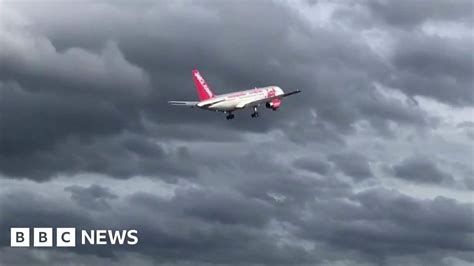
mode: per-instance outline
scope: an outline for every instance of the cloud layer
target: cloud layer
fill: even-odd
[[[474,147],[472,130],[474,106],[472,49],[474,42],[471,1],[280,1],[226,1],[125,2],[85,0],[80,2],[52,1],[0,1],[0,225],[4,233],[11,227],[57,227],[138,229],[140,242],[138,246],[39,250],[9,248],[9,235],[0,232],[0,265],[231,265],[467,265],[473,262],[474,205],[472,201]],[[169,107],[166,100],[195,100],[190,71],[196,66],[216,93],[276,84],[286,90],[301,89],[303,93],[287,98],[278,112],[263,111],[259,119],[250,119],[250,112],[239,112],[231,123],[215,113]]]

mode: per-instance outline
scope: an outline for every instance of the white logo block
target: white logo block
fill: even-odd
[[[10,239],[11,241],[10,246],[13,247],[29,247],[30,243],[30,229],[28,228],[11,228],[10,231]]]
[[[59,247],[75,247],[76,245],[76,233],[75,228],[57,228],[56,231],[56,246]]]
[[[37,247],[52,247],[53,245],[53,232],[52,228],[34,228],[34,246]]]

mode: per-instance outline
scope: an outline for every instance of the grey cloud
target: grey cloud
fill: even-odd
[[[393,25],[407,27],[415,26],[429,20],[449,21],[458,20],[468,23],[472,23],[472,12],[473,5],[471,1],[467,0],[456,1],[451,3],[441,0],[432,0],[428,1],[424,0],[417,0],[413,1],[407,0],[396,1],[382,0],[376,0],[374,1],[367,1],[367,6],[374,16],[382,19],[386,22]]]
[[[395,69],[394,74],[386,82],[392,86],[398,88],[409,95],[419,95],[428,96],[449,104],[456,105],[472,105],[474,100],[474,95],[472,92],[473,76],[474,68],[472,56],[469,56],[469,52],[474,43],[472,38],[468,38],[459,40],[444,39],[436,36],[427,36],[421,35],[413,36],[410,34],[403,34],[397,39],[396,48],[392,59]]]
[[[446,173],[439,169],[435,163],[429,159],[419,156],[405,159],[392,167],[392,168],[396,177],[410,181],[416,182],[429,183],[439,184],[444,183],[453,183],[453,178],[450,174]]]
[[[93,225],[92,217],[83,211],[79,211],[65,201],[59,198],[55,198],[55,200],[51,200],[51,195],[45,196],[38,193],[31,192],[24,189],[18,189],[0,195],[0,223],[0,227],[4,229],[14,227],[74,227],[83,228]],[[0,247],[3,248],[9,246],[10,242],[8,231],[0,235]],[[0,263],[3,263],[2,258],[0,258]]]
[[[110,208],[108,201],[117,198],[117,195],[110,192],[107,188],[94,184],[88,187],[83,187],[75,185],[66,187],[63,190],[71,192],[71,199],[78,203],[79,205],[89,209],[98,210],[98,211],[103,210]]]
[[[375,78],[388,72],[376,56],[370,53],[365,45],[359,39],[349,42],[343,40],[355,38],[324,29],[310,29],[292,12],[280,5],[270,2],[256,4],[252,10],[260,14],[259,10],[265,10],[269,17],[280,17],[278,20],[262,20],[255,24],[249,25],[241,21],[238,14],[251,16],[245,4],[225,5],[192,5],[187,8],[201,11],[194,17],[187,16],[187,9],[175,10],[177,17],[170,17],[166,11],[172,8],[165,4],[152,8],[153,17],[143,17],[144,23],[156,23],[160,28],[170,24],[174,25],[173,32],[168,34],[147,33],[147,28],[137,28],[134,32],[146,40],[140,43],[135,42],[136,36],[128,37],[125,33],[112,31],[120,38],[119,46],[131,61],[144,66],[150,74],[159,95],[155,95],[157,101],[165,103],[163,96],[167,95],[169,99],[189,97],[192,85],[189,79],[189,69],[200,65],[211,84],[226,91],[244,88],[250,84],[261,85],[275,83],[283,86],[303,89],[308,96],[299,101],[315,106],[323,119],[347,130],[350,123],[359,118],[354,112],[352,104],[347,107],[338,100],[341,95],[347,95],[347,89],[353,88],[359,90],[369,87],[371,81],[365,79],[366,72],[358,71],[353,66],[364,65],[369,74]],[[181,121],[191,121],[181,109],[173,112],[159,104],[150,105],[147,113],[155,121],[174,121],[178,115]],[[279,125],[276,119],[271,118],[256,125],[249,126],[245,123],[236,122],[235,124],[248,130],[260,130]],[[266,46],[265,53],[255,50],[252,42],[280,44],[276,46]],[[198,50],[182,45],[181,36],[192,36],[193,44]],[[205,123],[216,121],[209,115],[194,115],[193,117]],[[227,28],[236,28],[234,34],[225,34]],[[223,16],[232,8],[233,16]],[[318,66],[318,61],[327,61],[326,65]],[[323,38],[326,42],[314,42],[318,38]],[[207,42],[211,38],[219,40],[218,42]],[[111,21],[121,20],[111,15]],[[229,47],[239,48],[229,53]],[[253,66],[251,70],[247,67],[241,68],[241,64],[247,66]],[[83,37],[79,31],[72,34],[79,34],[78,39]],[[122,21],[131,18],[123,16]],[[300,43],[309,43],[302,47]],[[187,27],[192,23],[193,28]],[[203,34],[196,35],[195,31]],[[306,51],[312,49],[311,54]],[[320,74],[314,76],[315,71]],[[292,103],[287,101],[291,108]],[[220,23],[214,22],[222,19]],[[290,28],[291,23],[295,24]]]
[[[24,265],[47,266],[60,266],[66,264],[72,266],[95,265],[121,265],[125,266],[130,265],[137,265],[148,266],[155,265],[147,257],[131,252],[123,252],[118,255],[118,257],[103,257],[75,253],[71,251],[52,249],[33,250],[29,249],[14,249],[0,248],[0,263],[3,265]],[[183,263],[182,265],[191,265],[189,264]]]
[[[2,36],[2,49],[0,56],[2,63],[2,70],[0,77],[4,80],[14,80],[33,91],[62,93],[72,95],[87,95],[97,97],[111,96],[112,93],[115,98],[123,99],[143,97],[150,88],[149,77],[141,68],[128,62],[118,47],[116,43],[108,42],[98,55],[83,49],[74,47],[61,52],[57,51],[49,39],[42,36],[37,36],[33,33],[28,34],[17,31],[8,31],[7,28]],[[19,42],[24,43],[23,47],[15,44]]]
[[[470,186],[469,174],[463,175],[464,186],[448,185],[459,170],[444,169],[434,161],[418,160],[414,154],[424,145],[442,159],[459,160],[461,165],[470,165],[464,133],[469,133],[470,125],[465,123],[454,129],[436,112],[428,112],[413,99],[417,96],[428,97],[450,105],[456,114],[458,108],[472,105],[472,66],[470,59],[472,41],[469,36],[448,37],[427,35],[421,28],[422,23],[442,22],[451,25],[473,25],[468,3],[462,0],[455,3],[413,1],[315,2],[319,9],[314,12],[304,3],[286,3],[281,1],[245,2],[143,2],[130,4],[119,1],[96,2],[87,0],[72,4],[67,1],[35,3],[12,1],[2,2],[2,17],[0,63],[0,174],[0,203],[0,229],[15,226],[75,226],[79,228],[138,228],[142,242],[136,247],[79,248],[72,250],[31,251],[8,249],[8,235],[0,233],[0,264],[157,265],[238,265],[247,264],[270,265],[447,265],[472,261],[472,204],[462,203],[456,192]],[[169,107],[165,101],[196,99],[189,70],[198,67],[217,94],[271,83],[286,89],[302,89],[301,94],[287,98],[278,112],[263,109],[260,119],[249,119],[250,110],[238,112],[235,120],[227,121],[216,113]],[[399,182],[385,178],[391,175],[414,182],[409,196],[397,192]],[[143,188],[133,182],[135,176],[141,176],[160,185]],[[440,196],[426,183],[439,185],[459,200]],[[99,174],[102,182],[89,182],[82,175]],[[376,165],[389,165],[392,171],[379,173]],[[165,198],[159,194],[169,186],[174,188]],[[419,189],[426,193],[425,200],[417,199]],[[16,191],[17,187],[34,187],[29,191]],[[126,193],[111,187],[126,186]],[[401,154],[409,159],[396,162]],[[380,189],[383,183],[394,190]],[[352,178],[355,182],[350,182],[339,173]]]
[[[459,123],[457,125],[458,128],[470,128],[474,127],[474,122],[466,121]]]
[[[422,125],[426,124],[426,116],[415,108],[400,106],[398,101],[377,96],[364,97],[365,93],[373,96],[372,79],[379,79],[390,72],[356,35],[323,29],[309,28],[294,12],[282,5],[270,2],[263,2],[255,6],[252,12],[260,14],[259,10],[265,10],[269,17],[279,17],[279,20],[262,20],[243,23],[241,15],[249,16],[249,9],[243,4],[224,5],[196,4],[176,9],[171,5],[152,5],[150,13],[139,20],[146,24],[158,24],[158,32],[151,33],[149,27],[134,27],[133,19],[138,17],[140,8],[134,10],[126,17],[110,11],[105,17],[93,11],[88,20],[69,20],[64,23],[52,23],[59,17],[49,16],[47,5],[40,7],[34,15],[28,5],[20,5],[20,9],[36,20],[45,21],[40,28],[30,27],[45,35],[33,33],[30,37],[21,30],[9,31],[4,43],[12,53],[3,53],[1,78],[18,83],[21,87],[14,92],[7,88],[3,99],[9,99],[3,110],[2,144],[10,155],[22,151],[29,153],[53,149],[68,137],[91,138],[98,136],[116,135],[125,130],[141,131],[146,120],[158,125],[156,130],[142,133],[145,138],[154,133],[164,138],[223,140],[222,133],[192,132],[176,123],[205,125],[209,123],[236,141],[240,137],[231,131],[239,130],[264,132],[274,128],[282,129],[290,140],[301,143],[307,140],[344,143],[340,135],[353,132],[352,124],[361,119],[368,119],[374,126],[386,128],[386,121]],[[188,71],[195,66],[202,68],[211,84],[225,92],[254,84],[258,85],[273,84],[302,89],[305,96],[288,100],[277,115],[264,114],[258,122],[248,124],[247,114],[241,113],[236,121],[224,124],[221,117],[211,113],[169,108],[165,101],[172,99],[188,99],[194,92]],[[96,48],[84,45],[94,52],[74,46],[82,43],[78,39],[89,39],[96,42]],[[101,20],[93,35],[87,36],[90,21]],[[254,48],[256,43],[271,43],[280,45],[267,45],[264,53]],[[29,44],[22,48],[12,45],[15,37]],[[286,123],[290,115],[302,117],[297,123]],[[109,4],[100,6],[111,11],[124,6]],[[306,117],[310,108],[315,108],[317,119]],[[57,8],[67,11],[71,7],[59,2]],[[199,10],[195,17],[187,17],[189,10]],[[94,10],[96,3],[88,2],[86,10]],[[160,31],[167,25],[174,25],[173,31]],[[194,39],[190,48],[183,36]],[[13,111],[20,103],[25,113]],[[233,34],[225,33],[227,28],[236,28]],[[314,42],[319,37],[323,37],[326,42]],[[34,137],[25,132],[41,132]],[[29,49],[35,44],[40,45],[38,50]],[[45,67],[26,67],[43,63]],[[111,27],[114,23],[124,26],[120,28]],[[225,15],[231,8],[233,16]],[[307,119],[316,120],[312,123],[306,123]],[[319,66],[320,60],[328,63]],[[32,111],[34,121],[29,120]],[[341,97],[350,100],[341,102]],[[67,31],[67,38],[61,39]],[[209,43],[213,38],[219,41]],[[174,12],[178,17],[170,16]],[[135,174],[131,171],[125,175]],[[7,169],[7,173],[15,170]]]
[[[135,116],[137,113],[124,114],[109,104],[105,103],[98,99],[75,97],[65,98],[60,95],[31,93],[26,91],[14,83],[0,84],[1,120],[0,128],[2,132],[0,146],[1,144],[0,154],[4,156],[12,156],[24,154],[32,154],[41,150],[50,149],[58,142],[72,135],[85,139],[98,135],[118,133],[122,127],[127,127],[127,116]]]
[[[470,52],[473,42],[472,36],[466,29],[471,29],[474,22],[472,14],[473,2],[465,0],[455,2],[418,0],[414,1],[393,1],[378,0],[374,1],[356,2],[338,6],[334,11],[333,19],[337,21],[343,21],[354,29],[361,29],[365,32],[373,30],[377,33],[371,42],[387,60],[389,75],[379,75],[374,79],[381,83],[398,89],[411,96],[420,95],[434,98],[439,101],[454,105],[472,105],[474,95],[471,89],[473,82],[472,75],[473,71],[472,56]],[[424,30],[430,26],[433,30]],[[379,48],[379,40],[383,43]]]
[[[312,239],[325,240],[331,245],[351,250],[355,250],[372,255],[377,263],[383,263],[387,258],[384,254],[419,254],[434,248],[450,251],[471,252],[474,248],[474,243],[469,236],[474,229],[471,219],[473,208],[472,204],[462,204],[450,199],[439,197],[432,200],[419,200],[387,189],[372,189],[356,194],[351,198],[357,205],[341,201],[337,201],[330,204],[323,202],[313,204],[314,214],[311,218],[301,222],[300,236]],[[333,223],[328,223],[327,219],[337,221]]]
[[[241,181],[235,185],[236,189],[247,197],[255,198],[266,202],[274,206],[274,213],[283,221],[293,222],[300,219],[304,213],[304,208],[300,208],[309,202],[313,202],[314,199],[331,201],[349,195],[351,189],[350,185],[334,177],[318,178],[310,177],[303,175],[294,174],[286,176],[273,174],[269,176],[260,176],[260,178],[246,181]]]
[[[326,175],[329,171],[331,167],[331,165],[326,162],[303,157],[298,159],[293,162],[293,166],[299,168],[312,172],[314,172],[322,175]]]
[[[461,123],[459,123],[456,127],[464,131],[468,138],[474,140],[474,122],[466,121]]]
[[[227,193],[223,192],[219,193],[211,193],[204,191],[195,193],[186,191],[183,195],[179,195],[177,200],[184,203],[183,210],[186,213],[190,215],[199,217],[206,220],[215,221],[226,224],[241,224],[262,227],[270,220],[268,220],[272,215],[272,206],[256,200],[245,199],[242,195],[231,193]],[[233,211],[237,209],[241,211],[238,213]],[[178,209],[181,204],[178,204]]]
[[[329,156],[328,159],[334,162],[339,169],[345,174],[353,178],[357,181],[359,181],[367,178],[371,178],[373,175],[368,161],[363,155],[356,153],[343,153],[339,154],[334,154]]]
[[[301,122],[289,126],[287,134],[289,140],[293,142],[298,144],[303,145],[309,141],[320,143],[324,143],[340,145],[345,145],[344,137],[340,136],[340,132],[337,127],[327,122],[322,121],[317,118],[313,117],[307,113],[300,116]]]
[[[224,225],[235,226],[241,225],[260,228],[266,225],[269,221],[273,211],[272,205],[258,199],[246,198],[242,195],[233,191],[221,191],[197,189],[185,189],[177,191],[170,202],[146,193],[136,193],[130,199],[133,204],[139,205],[144,204],[145,206],[166,212],[171,212],[175,215],[181,215],[201,220],[202,222],[217,223]],[[235,212],[238,208],[239,212]]]
[[[464,182],[466,187],[471,190],[474,190],[474,177],[472,176],[470,177],[468,177],[464,178]]]
[[[198,175],[198,167],[191,159],[189,151],[186,147],[182,146],[175,147],[165,150],[161,144],[140,135],[124,133],[113,137],[97,137],[83,140],[74,138],[69,138],[61,143],[47,150],[31,153],[11,153],[0,154],[0,160],[1,172],[12,177],[27,177],[33,180],[44,181],[49,179],[58,174],[91,173],[101,173],[117,178],[126,178],[136,175],[151,175],[170,182],[175,182],[178,177],[193,178]]]
[[[115,198],[111,192],[101,186],[67,186],[65,190],[78,197],[62,199],[53,192],[46,199],[33,192],[16,190],[1,195],[0,214],[1,228],[13,226],[76,226],[81,229],[96,228],[106,226],[114,228],[137,228],[140,233],[140,244],[135,247],[116,247],[108,246],[97,248],[81,247],[73,250],[74,254],[63,253],[56,255],[54,249],[43,256],[54,262],[61,260],[58,256],[77,259],[81,258],[94,264],[110,258],[118,263],[128,260],[122,256],[129,254],[134,259],[145,256],[147,262],[178,264],[187,262],[202,263],[239,264],[258,263],[266,265],[283,263],[287,264],[318,263],[322,260],[331,261],[336,258],[377,264],[386,259],[404,255],[421,255],[432,249],[441,249],[438,259],[458,253],[457,258],[468,258],[465,253],[474,250],[474,244],[469,236],[474,230],[471,217],[474,210],[472,204],[463,204],[451,199],[440,197],[430,200],[421,200],[404,195],[392,190],[372,189],[353,194],[348,185],[334,179],[318,179],[302,176],[256,179],[252,183],[244,182],[233,190],[223,191],[218,188],[197,188],[179,189],[170,199],[149,193],[132,190],[130,196]],[[95,204],[78,208],[72,203],[85,200],[87,196],[97,199],[109,199],[112,208],[102,209],[100,215],[93,215],[97,210]],[[283,202],[273,200],[265,194],[270,191],[287,196]],[[307,250],[296,244],[303,240],[316,245],[316,249]],[[23,257],[11,258],[8,253],[0,261],[7,263],[18,263]],[[8,238],[4,236],[0,240],[3,247],[7,245]],[[274,223],[286,225],[279,229],[271,229]],[[35,263],[39,259],[35,257],[29,257],[29,261]],[[4,201],[12,196],[16,201]],[[50,210],[39,206],[51,206]]]
[[[254,199],[245,200],[242,196],[212,191],[190,191],[181,192],[169,200],[147,193],[138,192],[129,197],[113,201],[113,208],[102,209],[100,213],[94,214],[97,206],[85,206],[81,208],[68,207],[69,202],[62,200],[60,205],[52,204],[58,209],[51,213],[37,206],[58,202],[58,198],[42,199],[29,207],[22,204],[17,205],[20,209],[13,208],[13,202],[2,204],[1,211],[5,215],[0,220],[1,227],[8,227],[18,225],[31,227],[41,225],[46,226],[41,218],[56,219],[55,223],[47,226],[61,227],[74,226],[80,229],[115,228],[119,229],[135,228],[139,231],[140,241],[138,245],[133,247],[107,246],[96,247],[84,246],[78,247],[72,251],[85,257],[90,256],[120,259],[126,251],[147,257],[148,261],[159,263],[171,263],[183,261],[193,261],[197,263],[231,263],[236,260],[241,263],[304,262],[313,257],[303,249],[297,246],[283,243],[277,244],[279,239],[262,229],[271,220],[271,205]],[[75,193],[90,194],[92,188],[68,188]],[[35,193],[24,192],[26,198],[39,198]],[[1,246],[5,247],[8,243],[7,236],[1,238]],[[22,260],[9,258],[10,262],[15,263]],[[35,262],[38,258],[30,258],[31,262]],[[76,216],[83,218],[72,221]],[[235,212],[233,208],[237,208],[242,211]],[[15,219],[23,219],[22,224]],[[37,212],[31,209],[37,207]],[[13,221],[10,217],[16,217]]]
[[[32,32],[24,32],[18,29],[11,30],[8,26],[2,34],[2,50],[0,54],[1,65],[0,78],[0,122],[1,137],[0,142],[1,172],[36,179],[48,178],[43,174],[52,176],[60,172],[53,167],[44,171],[37,169],[32,171],[22,165],[26,161],[31,166],[36,165],[42,168],[55,165],[62,168],[69,166],[50,161],[54,159],[62,160],[57,156],[59,152],[58,146],[64,147],[68,146],[67,142],[72,139],[79,142],[90,141],[96,137],[119,134],[123,129],[141,130],[140,111],[139,105],[143,105],[150,90],[150,82],[146,72],[126,60],[116,44],[111,42],[96,54],[80,48],[71,48],[62,52],[58,51],[47,38]],[[63,169],[68,171],[73,169]]]
[[[410,197],[392,190],[389,191],[383,190],[370,190],[356,195],[355,198],[365,206],[371,209],[376,213],[374,217],[380,216],[391,215],[396,216],[398,221],[406,226],[426,227],[429,230],[438,230],[442,227],[449,232],[455,233],[462,232],[470,232],[474,230],[474,224],[469,221],[470,217],[474,211],[472,204],[464,204],[456,202],[455,200],[443,197],[437,197],[432,200],[421,200]],[[474,243],[467,238],[459,242],[460,246],[466,244],[470,249],[474,248]],[[385,208],[390,205],[393,208]],[[451,242],[457,246],[456,242]],[[451,217],[457,217],[454,219]]]
[[[396,123],[414,126],[428,126],[433,125],[433,121],[430,120],[428,114],[419,108],[419,107],[413,99],[408,98],[404,100],[394,99],[384,96],[378,91],[374,90],[362,96],[367,98],[361,100],[359,110],[363,116],[371,122],[373,126],[382,130],[383,131],[389,131],[388,126],[389,122],[396,122]]]

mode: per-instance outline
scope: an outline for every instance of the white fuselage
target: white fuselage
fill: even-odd
[[[196,105],[203,109],[226,112],[230,112],[235,110],[244,108],[248,103],[258,102],[259,101],[263,102],[267,99],[284,94],[283,90],[276,86],[267,86],[269,87],[256,88],[248,90],[230,93],[226,94],[218,95],[212,98],[200,102]]]

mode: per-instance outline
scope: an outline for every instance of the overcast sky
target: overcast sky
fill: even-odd
[[[276,265],[460,265],[474,264],[474,175],[473,2],[461,0],[343,1],[88,1],[0,1],[0,265]],[[300,88],[302,93],[285,99],[279,111],[262,110],[259,119],[251,119],[249,110],[237,111],[235,120],[229,121],[221,114],[166,105],[167,100],[197,100],[191,76],[191,69],[198,68],[216,94],[275,84],[289,91]],[[111,247],[84,246],[73,249],[9,249],[9,227],[75,227],[79,229],[138,229],[140,241],[137,246]]]

